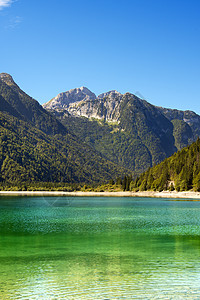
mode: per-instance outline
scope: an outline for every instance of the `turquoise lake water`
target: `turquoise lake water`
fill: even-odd
[[[119,197],[0,197],[0,299],[200,299],[200,201],[178,201],[166,199]]]

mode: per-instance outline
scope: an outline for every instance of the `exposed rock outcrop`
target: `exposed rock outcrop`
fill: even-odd
[[[51,99],[50,101],[43,105],[44,108],[50,110],[58,109],[59,110],[63,109],[67,109],[74,103],[79,103],[80,101],[84,101],[96,99],[96,95],[90,91],[90,90],[85,87],[79,87],[81,88],[77,88],[69,90],[69,91],[58,94],[55,98]]]

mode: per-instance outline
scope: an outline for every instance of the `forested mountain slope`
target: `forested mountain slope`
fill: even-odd
[[[42,107],[38,102],[27,95],[16,85],[10,75],[4,73],[0,75],[0,182],[5,183],[37,182],[43,181],[54,182],[65,182],[70,183],[77,182],[86,183],[101,182],[109,180],[110,178],[120,176],[126,172],[124,169],[109,161],[104,158],[95,150],[86,144],[82,142],[53,116],[45,110]]]
[[[174,188],[178,191],[183,191],[193,189],[196,191],[200,191],[200,142],[199,137],[196,142],[184,148],[154,167],[148,169],[145,173],[141,174],[131,186],[133,190],[134,189],[143,191],[144,190],[156,190],[160,191],[164,190],[169,189],[173,190]]]
[[[157,164],[170,155],[195,141],[200,133],[200,116],[192,112],[185,112],[157,107],[129,93],[123,95],[116,91],[112,91],[102,94],[97,97],[86,88],[81,88],[62,93],[42,106],[54,115],[83,142],[87,143],[106,158],[114,162],[139,174],[155,164]]]
[[[17,84],[15,83],[10,75],[5,73],[0,73],[0,91],[1,101],[4,101],[0,107],[0,111],[8,112],[9,114],[14,116],[29,123],[39,129],[48,134],[65,134],[67,131],[65,127],[56,119],[49,114],[38,102],[29,96],[19,88]]]

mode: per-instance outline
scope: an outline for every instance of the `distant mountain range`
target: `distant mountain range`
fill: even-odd
[[[42,106],[54,115],[75,135],[82,141],[86,143],[96,150],[105,158],[133,171],[138,174],[150,167],[160,162],[170,155],[195,141],[200,134],[200,116],[191,111],[181,111],[154,106],[132,94],[126,93],[123,95],[116,91],[111,91],[97,96],[85,87],[80,87],[60,94]]]

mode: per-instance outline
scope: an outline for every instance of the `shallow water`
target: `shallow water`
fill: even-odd
[[[164,199],[120,197],[0,197],[0,299],[200,299],[200,201],[176,201]]]

